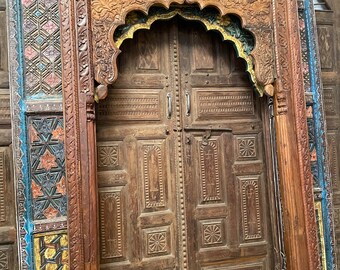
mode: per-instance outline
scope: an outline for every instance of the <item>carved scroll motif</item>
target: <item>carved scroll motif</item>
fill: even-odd
[[[125,1],[121,0],[117,1],[111,0],[107,1],[101,0],[95,0],[91,2],[92,8],[93,44],[93,49],[95,72],[95,77],[97,81],[103,85],[113,84],[117,77],[117,70],[116,59],[120,51],[114,40],[114,33],[117,27],[124,24],[128,13],[134,10],[143,12],[147,15],[150,7],[156,4],[160,4],[168,9],[171,4],[197,4],[201,10],[212,3],[206,0],[193,1],[189,0],[185,1],[157,0]],[[250,59],[247,64],[252,71],[255,66],[255,72],[250,73],[255,86],[261,85],[263,89],[267,85],[273,84],[274,78],[274,52],[272,48],[273,32],[271,26],[271,0],[257,0],[253,1],[245,0],[230,0],[228,1],[217,1],[213,4],[220,12],[221,17],[227,14],[235,14],[241,17],[242,27],[251,31],[255,37],[256,43],[256,47],[249,55]],[[224,36],[223,30],[217,28],[224,23],[220,22],[216,23],[214,29],[220,32]],[[232,42],[236,42],[239,39],[236,37]],[[259,91],[260,95],[264,91]]]

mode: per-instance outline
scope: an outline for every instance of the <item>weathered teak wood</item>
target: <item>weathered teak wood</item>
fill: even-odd
[[[274,250],[279,251],[279,247],[274,241],[274,227],[275,209],[269,205],[269,197],[273,190],[271,186],[271,149],[265,147],[265,142],[270,140],[269,132],[264,135],[264,129],[268,128],[268,119],[260,112],[266,110],[266,98],[255,97],[241,59],[236,59],[234,48],[230,44],[222,43],[217,33],[207,32],[200,24],[181,19],[174,19],[169,22],[158,22],[153,25],[151,31],[137,31],[133,40],[127,40],[121,48],[123,52],[119,60],[119,76],[113,87],[109,89],[108,97],[98,105],[97,124],[98,169],[100,228],[100,260],[102,269],[135,269],[172,269],[177,265],[179,269],[200,269],[213,265],[220,268],[227,267],[246,269],[251,265],[265,269],[280,268],[280,260],[276,261]]]
[[[99,259],[98,252],[97,197],[95,148],[94,111],[94,75],[99,83],[103,84],[102,89],[108,83],[113,83],[117,76],[115,61],[118,52],[109,37],[117,25],[122,24],[128,11],[135,10],[147,11],[152,4],[162,4],[169,7],[170,1],[92,1],[80,0],[76,1],[62,0],[61,5],[63,48],[63,78],[65,113],[67,178],[69,199],[69,218],[70,260],[71,269],[98,269]],[[198,1],[201,7],[208,5],[216,6],[222,14],[235,13],[239,15],[245,27],[254,33],[258,46],[254,52],[257,78],[264,86],[272,83],[275,76],[273,68],[275,60],[277,77],[275,85],[275,112],[277,135],[277,142],[285,231],[285,240],[288,268],[296,270],[319,269],[319,262],[313,200],[312,179],[310,172],[304,97],[302,81],[296,0],[264,0],[250,1],[246,0]],[[275,38],[273,42],[268,42],[272,36],[274,28]],[[92,6],[92,18],[89,12],[90,2]],[[93,37],[89,36],[92,30]]]

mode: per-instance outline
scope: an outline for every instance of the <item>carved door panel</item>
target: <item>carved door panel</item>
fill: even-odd
[[[219,36],[210,32],[206,33],[200,25],[190,25],[190,27],[181,27],[179,33],[180,55],[181,70],[185,70],[181,82],[183,106],[186,113],[182,114],[184,129],[183,135],[184,147],[185,203],[189,269],[274,269],[272,258],[272,250],[267,193],[268,189],[264,153],[263,128],[259,99],[255,97],[246,74],[244,64],[236,59],[232,46],[221,42]]]
[[[273,269],[267,194],[267,183],[260,103],[254,95],[244,71],[245,67],[236,58],[232,46],[221,42],[218,35],[204,30],[201,25],[177,19],[169,22],[156,22],[149,31],[138,31],[132,40],[125,41],[122,47],[118,79],[110,91],[108,98],[98,106],[97,136],[100,219],[100,252],[102,269],[239,269],[245,270]]]
[[[122,50],[129,52],[120,56],[120,76],[109,96],[98,108],[99,121],[97,134],[98,138],[98,168],[100,219],[100,255],[103,269],[175,269],[177,261],[175,253],[177,240],[176,221],[176,201],[172,194],[176,194],[174,163],[171,158],[174,154],[172,146],[174,142],[171,132],[172,128],[172,120],[167,117],[170,112],[170,89],[169,84],[171,64],[168,60],[170,56],[169,41],[169,32],[163,26],[151,32],[145,31],[139,32],[133,40],[128,40]]]

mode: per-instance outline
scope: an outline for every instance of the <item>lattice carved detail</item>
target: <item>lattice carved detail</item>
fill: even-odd
[[[117,79],[117,68],[116,61],[117,57],[120,52],[114,41],[114,32],[117,27],[124,24],[126,16],[129,12],[136,10],[148,13],[150,7],[156,4],[160,4],[168,8],[173,4],[197,4],[201,9],[212,4],[207,0],[174,0],[153,0],[129,1],[121,0],[117,1],[113,0],[106,1],[102,0],[95,0],[91,2],[92,12],[92,30],[95,77],[98,82],[104,85],[112,84]],[[243,27],[249,30],[254,34],[256,41],[256,47],[251,53],[254,63],[257,83],[264,86],[269,85],[274,82],[274,51],[272,47],[273,42],[273,31],[271,27],[271,0],[265,0],[249,1],[247,0],[231,0],[227,1],[217,1],[213,4],[220,12],[222,16],[229,14],[235,14],[242,18]]]

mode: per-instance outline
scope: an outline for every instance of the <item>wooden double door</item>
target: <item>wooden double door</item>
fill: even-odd
[[[176,18],[170,21],[156,22],[150,30],[136,31],[134,38],[124,42],[119,61],[119,79],[109,91],[109,97],[98,106],[97,136],[100,236],[100,260],[102,269],[220,269],[247,270],[274,269],[273,218],[271,173],[269,141],[267,117],[264,102],[255,96],[246,74],[244,63],[236,57],[232,45],[223,42],[217,33],[207,31],[199,24]]]

